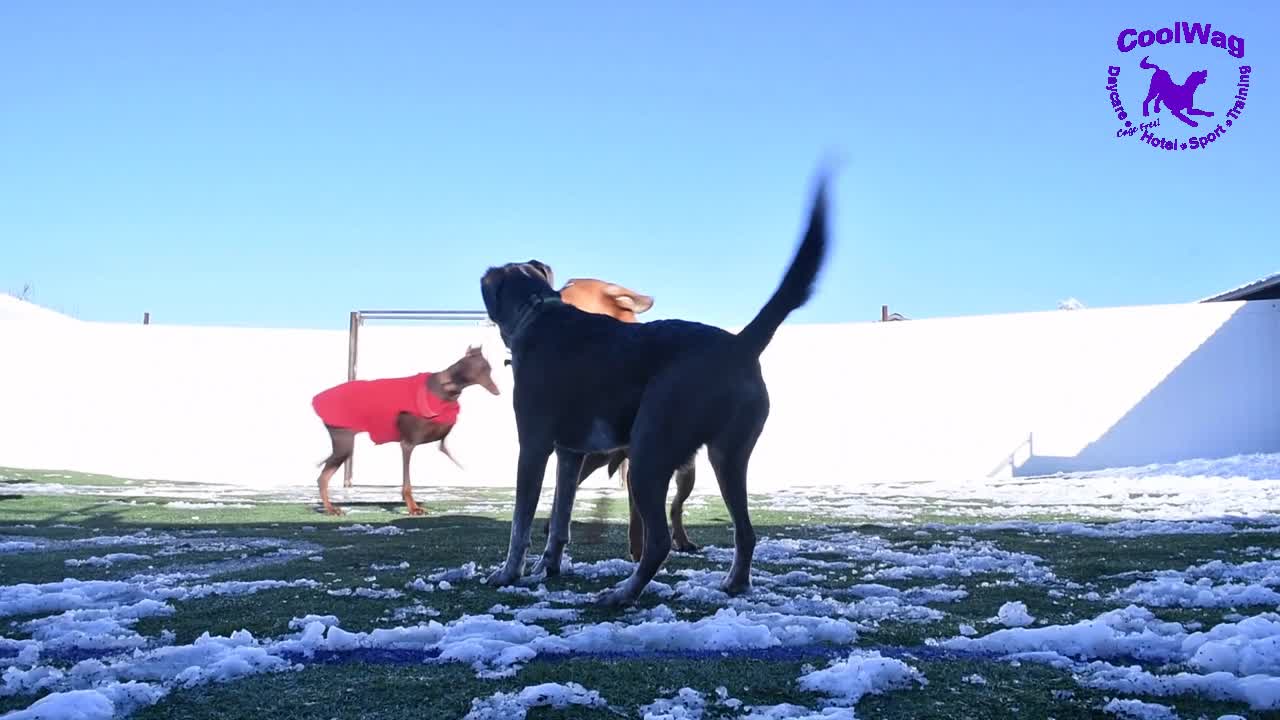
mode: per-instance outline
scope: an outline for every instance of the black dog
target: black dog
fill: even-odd
[[[827,246],[825,182],[819,183],[807,232],[779,287],[757,315],[738,335],[696,322],[669,320],[633,324],[578,310],[559,299],[550,266],[535,260],[489,268],[480,287],[487,312],[511,351],[514,376],[513,401],[520,445],[516,497],[506,563],[488,578],[489,585],[509,585],[521,578],[547,460],[554,449],[559,462],[549,537],[535,570],[558,575],[584,456],[628,448],[631,498],[643,522],[643,551],[636,569],[621,587],[601,598],[605,605],[632,603],[656,574],[672,548],[663,506],[673,473],[705,445],[735,529],[735,559],[721,588],[733,595],[748,590],[756,538],[748,515],[746,475],[749,459],[769,414],[769,398],[758,360],[781,322],[810,298]]]

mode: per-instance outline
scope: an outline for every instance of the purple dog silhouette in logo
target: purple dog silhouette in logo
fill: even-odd
[[[1140,63],[1141,69],[1152,69],[1156,70],[1151,79],[1147,96],[1143,104],[1143,117],[1149,116],[1148,105],[1155,100],[1155,112],[1159,113],[1162,101],[1174,116],[1192,127],[1198,127],[1198,123],[1185,115],[1184,111],[1189,114],[1212,117],[1215,113],[1194,108],[1194,95],[1199,86],[1205,83],[1207,78],[1207,70],[1202,69],[1191,73],[1184,84],[1180,85],[1173,81],[1168,71],[1162,69],[1153,63],[1149,63],[1147,55]]]

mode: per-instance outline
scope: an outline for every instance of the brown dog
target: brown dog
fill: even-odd
[[[590,278],[575,278],[568,281],[559,291],[561,299],[566,303],[586,312],[610,316],[620,321],[630,323],[638,322],[636,315],[649,310],[654,304],[653,298],[636,292],[617,284]],[[683,505],[691,493],[695,482],[694,458],[690,457],[689,461],[676,470],[676,495],[671,504],[670,513],[673,547],[679,552],[697,552],[698,548],[689,540],[683,522]],[[596,470],[607,466],[609,476],[620,470],[624,486],[628,484],[629,472],[626,449],[585,456],[578,480],[578,486]],[[643,526],[636,507],[629,496],[629,550],[632,560],[639,561],[643,540]],[[548,524],[543,530],[548,533]]]
[[[328,485],[333,474],[353,453],[355,434],[367,431],[375,445],[399,440],[403,464],[402,497],[410,515],[422,515],[426,512],[413,500],[410,477],[410,459],[415,446],[440,441],[439,450],[460,467],[445,445],[445,439],[456,423],[460,407],[457,400],[463,389],[472,385],[480,385],[496,396],[500,392],[491,377],[491,368],[478,347],[468,347],[464,357],[442,371],[399,378],[350,381],[325,390],[313,398],[313,408],[324,423],[332,441],[332,453],[321,464],[322,469],[317,482],[324,511],[332,516],[343,513],[329,501]]]

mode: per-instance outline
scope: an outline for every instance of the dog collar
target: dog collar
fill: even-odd
[[[505,344],[509,347],[523,334],[544,305],[564,305],[559,295],[534,295],[519,310],[516,321],[510,333],[502,333]]]

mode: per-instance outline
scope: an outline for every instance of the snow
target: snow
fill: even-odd
[[[1280,594],[1271,588],[1280,585],[1280,561],[1272,560],[1254,561],[1236,564],[1219,560],[1188,568],[1183,571],[1159,571],[1152,580],[1136,582],[1118,592],[1116,596],[1128,601],[1158,607],[1171,607],[1228,608],[1258,606],[1275,607],[1280,604]]]
[[[579,684],[571,682],[566,684],[546,683],[528,687],[514,693],[498,692],[488,698],[473,700],[471,708],[463,720],[524,720],[529,709],[535,707],[550,707],[560,709],[572,706],[606,707],[607,703],[596,690],[588,690]]]
[[[459,567],[438,571],[428,576],[427,580],[431,582],[439,583],[442,590],[446,590],[451,589],[445,584],[475,578],[477,574],[476,562],[472,561],[465,564]]]
[[[155,704],[166,692],[152,684],[132,682],[114,683],[99,688],[74,690],[52,693],[38,700],[27,708],[0,716],[4,720],[109,720],[120,715],[124,715],[139,707]]]
[[[1216,699],[1246,702],[1254,709],[1280,709],[1280,615],[1270,613],[1216,625],[1208,631],[1189,632],[1183,624],[1158,620],[1149,610],[1133,605],[1070,625],[1003,629],[979,638],[956,637],[938,644],[952,650],[989,653],[1009,659],[1044,663],[1071,670],[1086,687],[1159,696],[1195,693]],[[1157,675],[1139,666],[1120,666],[1109,663],[1131,659],[1158,664],[1182,664],[1196,672],[1181,672],[1171,675]]]
[[[64,564],[70,567],[92,566],[93,567],[109,567],[118,562],[125,562],[151,559],[150,555],[130,553],[110,553],[104,556],[93,556],[83,559],[79,559],[71,558],[64,561]]]
[[[1177,720],[1178,716],[1173,708],[1165,705],[1130,699],[1111,699],[1103,708],[1104,712],[1110,713],[1126,720]]]
[[[0,585],[0,615],[19,637],[0,639],[0,696],[51,692],[15,718],[52,711],[71,717],[120,717],[177,689],[297,669],[325,655],[384,650],[416,654],[427,663],[463,663],[481,678],[511,678],[535,660],[581,656],[650,656],[661,653],[740,653],[821,645],[835,656],[820,669],[806,668],[793,680],[796,690],[821,694],[820,708],[786,704],[750,707],[720,688],[713,692],[658,690],[639,715],[665,720],[728,717],[758,720],[853,720],[857,703],[867,695],[924,685],[912,654],[880,653],[853,646],[876,641],[881,624],[921,623],[942,650],[1059,667],[1084,686],[1109,693],[1105,712],[1120,718],[1172,717],[1161,699],[1187,694],[1241,703],[1258,710],[1280,710],[1280,613],[1280,572],[1280,552],[1272,549],[1280,518],[1262,512],[1249,517],[1205,513],[1176,517],[1176,503],[1109,524],[1010,520],[962,525],[928,525],[888,540],[868,531],[830,531],[808,538],[759,537],[751,593],[731,598],[719,590],[734,549],[708,545],[700,554],[711,568],[669,565],[648,588],[659,605],[616,613],[604,621],[584,607],[601,587],[632,572],[634,563],[616,558],[587,563],[565,558],[566,581],[533,577],[503,592],[485,615],[446,616],[422,603],[430,597],[450,604],[476,592],[490,557],[447,568],[388,555],[356,566],[356,583],[307,579],[218,580],[217,574],[320,556],[320,545],[270,538],[150,530],[75,539],[0,534],[0,553],[74,552],[65,573],[87,568],[105,579]],[[1206,562],[1122,573],[1082,584],[1067,581],[1033,549],[1061,535],[1122,540],[1162,535],[1251,536]],[[319,600],[289,619],[287,633],[259,639],[244,631],[178,645],[172,633],[144,637],[136,631],[140,618],[172,616],[186,599],[245,595],[286,588],[314,590]],[[593,690],[566,681],[476,697],[467,717],[524,717],[534,707],[588,706],[621,713]],[[327,604],[330,596],[356,600],[408,598],[375,607],[383,620],[348,630]],[[969,594],[994,594],[995,616],[982,620],[952,612]],[[351,535],[396,536],[419,528],[347,523],[335,529]],[[1092,618],[1054,623],[1053,605],[1082,601]],[[1198,607],[1197,622],[1163,622],[1152,609]],[[1094,480],[1083,475],[1024,479],[1029,489]],[[1019,534],[1018,552],[972,533],[994,530]],[[210,553],[221,559],[156,570],[145,563],[179,562],[191,552]],[[1125,470],[1137,484],[1162,482],[1166,468]],[[974,672],[959,679],[959,690],[982,691],[987,678]],[[1258,462],[1235,470],[1269,474]],[[325,567],[297,561],[298,565],[319,573]],[[802,509],[799,493],[785,499]],[[831,498],[808,498],[811,508]]]
[[[1023,627],[1031,624],[1035,620],[1029,613],[1025,604],[1020,601],[1010,601],[1003,604],[999,609],[995,621],[1007,627]]]
[[[1010,628],[996,631],[981,637],[957,637],[940,643],[943,648],[962,651],[1008,655],[1045,652],[1076,659],[1113,658],[1131,657],[1156,662],[1169,662],[1184,656],[1180,648],[1186,637],[1185,629],[1177,623],[1159,621],[1148,609],[1130,605],[1126,608],[1109,611],[1095,618],[1070,625],[1053,625],[1036,628]]]
[[[855,705],[865,694],[880,694],[888,690],[908,687],[914,683],[924,685],[928,682],[919,671],[896,659],[882,657],[880,653],[855,651],[845,659],[834,662],[826,669],[813,671],[800,677],[799,686],[805,690],[823,694],[836,699],[848,705]]]
[[[355,525],[342,526],[337,529],[341,532],[356,533],[372,535],[395,536],[404,534],[404,530],[394,525],[385,525],[377,527],[365,524],[353,524]]]

